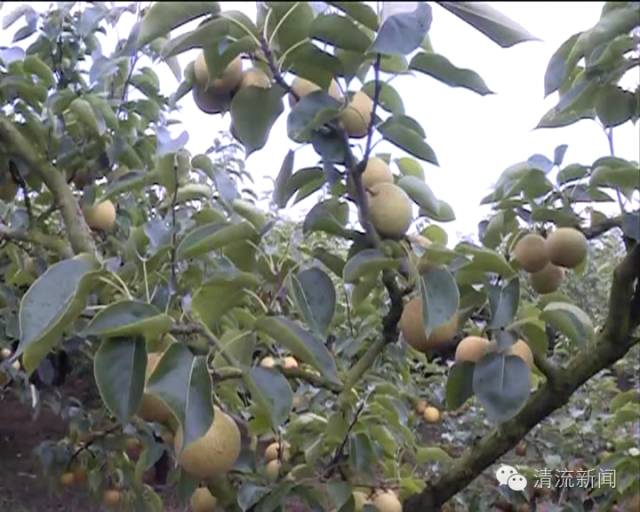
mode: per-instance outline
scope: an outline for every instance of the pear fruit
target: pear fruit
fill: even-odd
[[[198,487],[193,493],[190,499],[190,505],[193,512],[215,512],[217,500],[211,493],[207,487]]]
[[[527,234],[518,241],[514,249],[513,254],[514,258],[525,271],[532,273],[540,271],[549,263],[549,259],[546,248],[545,239],[541,236],[537,234]]]
[[[422,302],[421,298],[417,297],[410,300],[405,306],[399,324],[400,329],[406,342],[415,349],[422,352],[441,347],[451,341],[457,332],[458,324],[458,314],[454,314],[450,320],[433,330],[428,339],[427,338],[422,316]]]
[[[411,200],[404,190],[394,184],[382,182],[376,184],[369,188],[368,193],[368,198],[370,219],[375,229],[381,236],[389,238],[400,238],[408,231],[413,219],[413,214]]]
[[[146,421],[162,423],[167,423],[172,416],[172,412],[163,400],[152,394],[144,392],[137,414]],[[145,380],[148,380],[162,357],[162,353],[149,353],[147,357],[147,363]]]
[[[379,512],[402,512],[402,505],[397,496],[394,492],[390,491],[378,491],[372,501],[373,506],[376,507]]]
[[[584,234],[576,229],[564,227],[557,229],[549,235],[546,241],[546,248],[551,262],[555,265],[567,268],[574,268],[581,264],[587,255],[588,242]]]
[[[560,267],[550,262],[540,271],[530,274],[530,284],[537,293],[542,294],[552,293],[558,289],[564,277],[564,270]]]
[[[242,77],[240,83],[240,89],[252,86],[264,89],[268,89],[271,85],[271,81],[269,77],[265,72],[258,68],[251,68],[246,70],[242,73]]]
[[[116,209],[114,205],[109,199],[93,206],[84,209],[84,215],[87,225],[91,228],[95,230],[109,231],[114,227],[116,218]]]
[[[511,346],[509,350],[509,354],[518,356],[525,362],[530,369],[534,367],[534,357],[532,352],[529,346],[525,340],[519,340]]]
[[[201,52],[196,59],[194,65],[194,73],[196,84],[203,90],[213,89],[217,93],[223,93],[232,91],[239,85],[242,78],[242,61],[239,56],[230,62],[222,73],[220,77],[210,80],[210,73],[205,60],[204,52]]]
[[[240,454],[241,446],[241,435],[239,429],[234,420],[215,406],[214,420],[208,431],[200,438],[182,448],[183,436],[182,428],[180,426],[176,433],[174,443],[178,464],[188,473],[194,477],[201,479],[206,479],[223,474],[232,469]]]
[[[301,77],[296,77],[291,85],[291,89],[296,93],[299,98],[301,98],[315,91],[321,90],[320,86],[308,80]],[[328,91],[328,95],[339,101],[342,101],[342,96],[337,83],[332,79]],[[292,108],[297,101],[291,93],[289,96],[289,104]]]
[[[428,423],[437,423],[440,419],[440,412],[437,408],[432,406],[429,406],[424,409],[423,416],[424,420]]]
[[[373,100],[365,93],[359,90],[353,96],[347,107],[341,112],[339,117],[345,130],[350,137],[357,138],[361,138],[367,135],[370,122],[373,111]]]
[[[461,340],[456,349],[455,356],[456,363],[467,362],[477,363],[489,350],[492,345],[488,339],[476,336],[468,336]]]

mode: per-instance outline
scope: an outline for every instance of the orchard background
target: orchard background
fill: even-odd
[[[566,162],[567,145],[559,142],[551,154],[526,156],[503,171],[482,204],[491,213],[477,219],[479,230],[454,243],[444,228],[457,215],[430,180],[439,152],[412,113],[411,103],[429,101],[428,97],[401,97],[392,79],[409,73],[416,82],[432,80],[477,93],[479,102],[493,92],[477,72],[456,66],[430,42],[429,29],[443,9],[459,19],[462,33],[477,31],[504,49],[536,38],[487,3],[259,2],[255,20],[218,2],[108,3],[61,2],[37,11],[27,4],[2,6],[3,30],[13,31],[12,44],[0,49],[0,452],[0,508],[10,510],[337,510],[421,511],[438,510],[638,510],[640,497],[638,350],[640,315],[640,168],[616,153],[615,129],[636,129],[640,111],[640,7],[637,2],[607,2],[590,29],[568,36],[551,58],[540,84],[558,102],[540,117],[537,129],[555,129],[586,121],[600,125],[610,150],[592,162]],[[255,152],[269,154],[272,130],[280,118],[290,145],[265,204],[244,161]],[[579,474],[615,471],[617,485],[534,486],[541,469]],[[193,155],[186,149],[190,131],[205,132],[213,115],[231,119],[229,132],[211,133],[209,150]],[[494,474],[501,464],[513,466],[529,483],[522,491],[499,484]],[[167,65],[180,84],[169,96],[162,94],[157,69]],[[196,125],[182,120],[180,106],[193,101],[203,113]],[[182,69],[177,57],[194,49],[197,57]],[[119,32],[121,20],[134,16],[131,31]],[[306,200],[300,220],[286,214]],[[313,153],[312,163],[299,163],[302,150]],[[118,36],[107,53],[101,40]]]

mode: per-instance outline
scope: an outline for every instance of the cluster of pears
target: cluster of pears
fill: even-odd
[[[286,369],[291,369],[298,368],[299,364],[296,358],[292,356],[286,356],[281,360],[277,360],[271,356],[266,356],[259,363],[261,367],[266,368],[273,368],[279,365]]]
[[[416,404],[415,409],[417,414],[423,417],[424,421],[428,423],[437,423],[441,418],[441,414],[439,409],[431,405],[425,400],[421,398]]]
[[[265,458],[265,473],[270,482],[275,482],[278,478],[282,465],[290,460],[291,452],[291,445],[285,441],[281,443],[277,442],[270,443],[265,450],[264,456]]]
[[[364,190],[367,195],[370,219],[377,232],[383,237],[397,239],[405,235],[413,220],[412,203],[405,191],[394,183],[393,173],[387,163],[382,158],[374,157],[369,159],[361,177]],[[347,184],[353,196],[353,184],[351,181]]]
[[[354,508],[356,512],[363,512],[365,505],[373,506],[378,512],[402,512],[402,505],[397,494],[393,490],[377,489],[371,492],[361,491],[353,491],[353,497],[355,506]]]
[[[483,337],[475,336],[468,336],[460,341],[456,348],[455,357],[456,363],[469,362],[476,363],[488,353],[497,350],[497,344]],[[534,365],[534,356],[529,346],[526,341],[519,339],[516,343],[512,344],[506,354],[520,357],[527,365],[531,369]]]
[[[194,61],[193,70],[194,87],[192,92],[194,101],[200,110],[209,114],[217,114],[227,111],[235,94],[240,90],[250,86],[266,89],[271,88],[272,80],[266,72],[257,67],[252,67],[244,71],[240,55],[231,61],[217,78],[212,79],[213,71],[208,68],[204,53],[202,51]],[[373,102],[369,96],[362,91],[357,91],[351,97],[348,104],[340,113],[339,118],[343,127],[349,136],[355,138],[361,138],[367,134],[373,111]],[[289,94],[289,105],[293,106],[297,99],[322,89],[319,85],[301,77],[296,77],[290,87],[294,94]],[[330,96],[339,101],[343,102],[343,97],[336,81],[332,80],[327,91]]]
[[[530,274],[530,283],[534,290],[541,294],[551,293],[557,290],[564,277],[564,268],[575,268],[583,262],[587,254],[588,242],[583,233],[573,228],[563,227],[555,230],[545,239],[541,235],[533,233],[527,234],[518,241],[513,251],[513,257],[523,269]]]

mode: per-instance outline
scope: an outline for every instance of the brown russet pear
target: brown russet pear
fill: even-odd
[[[530,274],[530,284],[537,293],[542,294],[552,293],[558,289],[564,277],[564,271],[561,267],[557,266],[550,262],[540,271]]]
[[[374,227],[379,234],[384,237],[397,239],[403,236],[409,228],[413,219],[413,214],[411,201],[409,197],[403,189],[394,184],[382,182],[374,185],[368,189],[367,193],[368,197],[369,213],[370,219]]]
[[[489,340],[485,338],[476,336],[468,336],[462,339],[456,348],[455,356],[455,360],[457,363],[466,362],[476,363],[490,350],[491,344]]]
[[[433,330],[428,339],[427,338],[422,315],[422,302],[421,298],[417,297],[410,300],[405,306],[399,324],[400,329],[406,342],[415,349],[422,352],[442,347],[451,341],[454,337],[458,328],[458,316],[456,312],[450,320]]]
[[[574,268],[581,264],[587,255],[588,241],[582,232],[573,228],[562,227],[557,229],[548,236],[546,242],[546,248],[551,262],[556,265],[567,268]]]
[[[517,243],[514,249],[513,254],[514,258],[525,271],[532,273],[542,270],[549,263],[549,257],[546,249],[545,240],[541,235],[531,233],[522,237]]]

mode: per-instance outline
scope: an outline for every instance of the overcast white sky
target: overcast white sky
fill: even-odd
[[[407,112],[421,123],[427,133],[427,141],[437,153],[440,167],[424,163],[427,182],[438,197],[449,202],[456,212],[457,221],[443,225],[452,237],[476,232],[479,219],[479,203],[505,168],[538,152],[551,157],[556,145],[569,144],[564,163],[577,162],[588,164],[608,153],[607,140],[598,124],[592,121],[582,121],[570,127],[555,129],[534,130],[539,118],[556,103],[555,94],[544,100],[543,77],[549,58],[562,42],[576,32],[590,28],[598,19],[604,2],[497,2],[493,5],[541,40],[503,49],[452,15],[435,5],[430,33],[434,50],[446,56],[455,66],[474,69],[497,94],[483,97],[464,89],[453,89],[425,75],[405,76],[395,79],[393,84],[403,98]],[[269,190],[288,149],[294,147],[286,137],[286,114],[275,125],[266,148],[251,155],[246,164],[260,190]],[[194,154],[208,149],[214,133],[229,126],[229,116],[212,116],[199,112],[189,95],[179,103],[181,111],[179,115],[190,135],[188,147]],[[627,123],[614,130],[616,152],[621,158],[640,159],[640,139],[637,126]],[[164,91],[170,94],[178,84],[165,66],[153,66],[160,76]],[[223,9],[240,9],[255,20],[255,2],[223,2]],[[317,160],[311,148],[297,156],[296,168],[314,164]],[[377,147],[386,153],[391,149],[394,157],[404,156],[401,150],[382,144]],[[312,206],[314,200],[305,200],[292,214],[299,214]],[[194,58],[195,52],[188,52],[179,57],[183,66]],[[5,15],[18,4],[5,2],[0,14]],[[635,87],[640,77],[629,76],[627,87]],[[0,35],[0,44],[8,44],[7,35]],[[355,79],[351,88],[358,86]]]

